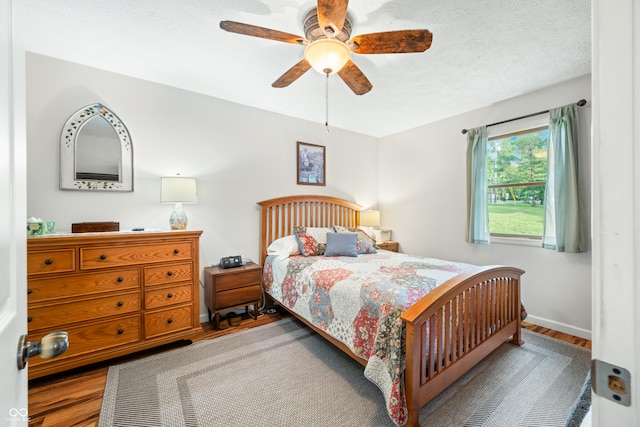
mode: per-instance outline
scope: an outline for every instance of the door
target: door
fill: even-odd
[[[594,394],[592,426],[640,426],[640,384],[638,359],[640,355],[640,329],[636,312],[640,313],[640,234],[640,34],[640,3],[636,0],[593,0],[592,80],[593,98],[592,108],[593,120],[592,138],[593,242],[593,358],[629,370],[631,379],[626,389],[630,392],[631,402],[629,407]]]
[[[22,21],[22,5],[20,0],[0,1],[0,223],[0,343],[0,376],[2,383],[0,387],[0,425],[17,426],[28,426],[27,399],[27,375],[26,370],[19,371],[17,367],[17,349],[20,335],[26,332],[26,232],[25,228],[26,210],[26,159],[25,90],[24,53],[14,23]]]

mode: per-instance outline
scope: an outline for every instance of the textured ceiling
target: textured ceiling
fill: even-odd
[[[591,35],[590,0],[351,0],[348,7],[354,21],[352,35],[403,29],[429,29],[433,34],[433,46],[424,53],[377,55],[353,55],[352,59],[373,84],[372,92],[358,97],[335,75],[329,79],[329,119],[331,126],[379,137],[385,136],[474,109],[590,73],[591,67]],[[319,123],[325,122],[325,77],[311,69],[288,88],[274,89],[270,84],[302,58],[304,47],[230,33],[219,29],[219,20],[232,20],[303,35],[302,18],[317,3],[304,0],[114,0],[105,1],[70,0],[26,0],[27,16],[25,42],[27,50]]]

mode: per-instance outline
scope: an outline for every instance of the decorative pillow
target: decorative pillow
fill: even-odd
[[[311,227],[293,226],[294,233],[300,253],[304,256],[324,255],[326,243],[326,236],[327,232],[331,232],[331,229],[319,227]]]
[[[285,259],[292,255],[296,255],[300,253],[297,241],[294,235],[290,235],[277,239],[271,243],[267,249],[267,255],[277,255],[280,260]]]
[[[375,249],[375,240],[368,236],[364,231],[354,228],[348,228],[341,226],[334,226],[333,228],[336,233],[357,233],[357,242],[356,246],[358,254],[372,254],[377,252]]]
[[[327,239],[326,248],[324,254],[326,256],[344,256],[357,257],[358,253],[356,248],[358,233],[331,233],[331,232],[327,234]]]

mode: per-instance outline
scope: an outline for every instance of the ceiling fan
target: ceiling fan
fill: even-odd
[[[418,30],[403,30],[373,33],[355,36],[351,39],[352,18],[348,12],[348,0],[318,0],[317,7],[308,12],[304,19],[304,27],[305,37],[267,28],[227,20],[220,22],[220,27],[229,32],[306,46],[303,59],[288,70],[271,85],[276,88],[287,87],[312,67],[327,76],[336,72],[340,77],[355,94],[360,95],[367,93],[372,89],[372,84],[350,58],[350,53],[363,54],[379,54],[425,52],[432,44],[432,33],[426,29]]]

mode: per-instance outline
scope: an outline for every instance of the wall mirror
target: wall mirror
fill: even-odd
[[[133,152],[131,139],[128,130],[116,115],[102,104],[92,104],[77,111],[66,122],[61,135],[60,146],[60,189],[72,190],[123,191],[133,191]]]

